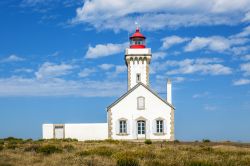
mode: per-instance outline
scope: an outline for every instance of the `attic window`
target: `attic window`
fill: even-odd
[[[141,110],[145,109],[145,98],[143,97],[138,97],[137,100],[137,107],[140,111]]]

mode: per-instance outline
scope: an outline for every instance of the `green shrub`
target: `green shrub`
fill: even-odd
[[[13,150],[17,148],[18,147],[16,143],[8,143],[6,147],[8,149],[13,149]]]
[[[180,141],[178,140],[174,140],[174,143],[180,143]]]
[[[77,155],[83,157],[91,155],[90,151],[80,151],[82,152],[78,152]]]
[[[0,145],[0,150],[1,152],[4,148],[3,145]]]
[[[203,139],[202,141],[203,143],[207,143],[212,142],[208,139]]]
[[[14,144],[20,143],[24,143],[23,139],[20,138],[8,137],[3,139],[5,140],[3,141],[10,143],[16,143]]]
[[[76,139],[67,138],[62,140],[64,142],[78,142],[78,140]]]
[[[42,146],[37,149],[37,152],[42,153],[46,155],[52,154],[55,153],[61,153],[62,151],[62,149],[54,145],[44,145],[46,146]]]
[[[143,142],[146,144],[152,144],[152,141],[149,139],[147,139]]]
[[[119,140],[107,139],[104,141],[108,143],[117,144],[121,142]]]
[[[124,157],[119,157],[117,160],[117,166],[139,166],[139,161],[135,158],[127,156],[122,156]]]
[[[40,145],[34,144],[35,145],[31,145],[25,148],[24,151],[29,152],[38,152],[38,150],[40,147]]]
[[[0,139],[0,145],[4,145],[4,140]]]
[[[62,148],[64,149],[68,152],[71,152],[75,150],[75,147],[72,145],[66,145]]]
[[[102,146],[103,147],[98,147],[94,149],[90,150],[90,153],[94,155],[105,156],[110,156],[114,153],[113,149],[112,149],[108,147]]]

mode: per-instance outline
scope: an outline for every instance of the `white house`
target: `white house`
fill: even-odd
[[[43,139],[60,138],[74,138],[80,140],[101,140],[106,139],[129,140],[145,139],[160,140],[167,140],[171,141],[174,140],[174,113],[175,109],[172,103],[172,87],[170,79],[167,82],[167,100],[163,99],[150,89],[149,82],[149,73],[151,57],[152,56],[150,48],[146,48],[145,41],[146,37],[140,33],[139,28],[137,28],[135,33],[130,38],[130,48],[126,48],[125,58],[128,74],[128,91],[114,102],[114,103],[107,107],[107,123],[74,124],[43,124]]]

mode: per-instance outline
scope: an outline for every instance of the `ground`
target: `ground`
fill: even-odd
[[[152,142],[149,140],[145,142],[137,142],[115,141],[110,140],[102,141],[91,141],[79,142],[75,140],[40,140],[36,141],[30,140],[24,140],[12,138],[0,140],[0,166],[24,166],[28,165],[41,166],[60,166],[67,165],[76,166],[80,165],[93,166],[138,166],[136,165],[145,166],[202,166],[210,166],[214,165],[223,166],[250,166],[250,144],[226,142],[217,143],[206,140],[199,142],[181,142],[177,141],[173,142]]]

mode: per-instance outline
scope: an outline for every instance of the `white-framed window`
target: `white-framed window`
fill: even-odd
[[[137,122],[137,126],[138,130],[137,128],[137,133],[140,135],[144,135],[145,133],[145,121],[144,120],[140,120],[138,121]]]
[[[141,82],[141,74],[137,73],[136,76],[136,81],[137,83]]]
[[[141,110],[145,109],[145,98],[143,97],[138,97],[137,100],[137,106],[139,110]]]
[[[156,120],[156,132],[159,133],[163,133],[163,120]]]
[[[127,132],[127,121],[125,120],[120,120],[119,123],[119,133],[122,134],[126,134]]]

